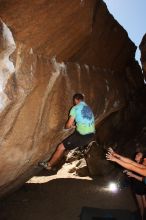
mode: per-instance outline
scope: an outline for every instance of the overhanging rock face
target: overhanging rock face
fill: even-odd
[[[146,33],[143,37],[143,38],[139,47],[140,47],[141,53],[141,60],[143,71],[145,78],[146,80]]]
[[[72,132],[64,129],[64,124],[68,116],[68,111],[72,105],[72,95],[76,92],[81,92],[85,94],[87,103],[92,107],[96,118],[96,126],[112,113],[117,112],[126,107],[131,95],[136,93],[137,90],[143,87],[143,82],[140,69],[134,59],[135,45],[129,40],[126,32],[113,18],[108,12],[105,4],[101,1],[88,0],[82,1],[54,0],[47,1],[41,0],[29,2],[25,0],[19,1],[0,0],[0,12],[2,20],[0,26],[0,121],[0,194],[2,195],[11,190],[19,186],[35,172],[35,167],[40,160],[48,159],[51,155],[58,143]]]

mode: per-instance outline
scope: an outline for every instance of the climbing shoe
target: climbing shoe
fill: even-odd
[[[48,162],[41,162],[40,161],[39,166],[41,166],[46,169],[48,170],[52,170],[52,168],[49,164]]]

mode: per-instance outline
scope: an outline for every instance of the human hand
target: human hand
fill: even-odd
[[[123,172],[124,173],[126,174],[128,171],[127,169],[124,169]]]
[[[65,132],[74,131],[74,128],[72,127],[68,128],[63,128],[64,133]]]
[[[109,151],[106,155],[106,160],[115,161],[116,161],[116,157],[111,153]]]
[[[110,146],[108,149],[108,153],[114,154],[115,152],[114,151]]]
[[[126,174],[128,177],[133,177],[134,174],[130,171],[127,171]]]

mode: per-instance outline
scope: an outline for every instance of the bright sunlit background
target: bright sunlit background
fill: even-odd
[[[128,33],[130,39],[134,42],[136,46],[139,46],[140,42],[141,42],[142,38],[146,32],[146,0],[104,0],[104,1],[107,5],[108,8],[110,12],[114,17],[124,28]],[[139,48],[136,53],[136,58],[139,62],[140,58],[140,53]]]

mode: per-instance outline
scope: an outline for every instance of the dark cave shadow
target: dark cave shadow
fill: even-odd
[[[44,169],[40,170],[39,172],[37,172],[36,176],[39,176],[37,177],[42,176],[49,176],[56,175],[58,171],[57,169],[55,170],[47,171],[49,170]]]
[[[70,215],[68,212],[74,212],[74,207],[75,207],[79,197],[79,191],[81,194],[81,188],[83,191],[82,195],[84,200],[84,195],[83,184],[88,189],[89,180],[79,180],[70,178],[72,179],[55,179],[45,183],[39,184],[35,184],[33,183],[29,184],[25,184],[17,191],[1,201],[0,210],[0,220],[34,220],[32,219],[39,220],[45,218],[45,219],[60,220],[64,220],[65,218],[61,210],[68,209],[67,216]],[[47,218],[48,215],[52,218]],[[75,189],[73,189],[75,185]],[[78,214],[80,214],[80,210],[79,212]]]
[[[107,200],[115,206],[113,196],[105,193],[100,192],[101,185],[101,181],[67,178],[62,178],[58,179],[53,179],[48,182],[40,184],[39,183],[33,184],[35,183],[24,184],[22,188],[16,192],[12,194],[7,198],[1,201],[0,212],[0,220],[34,220],[32,219],[39,220],[43,219],[54,220],[78,220],[81,212],[82,207],[87,206],[93,207],[97,207],[102,201],[104,209],[104,199],[107,204]],[[127,206],[123,199],[123,207],[127,207]],[[118,199],[120,205],[122,199]]]

